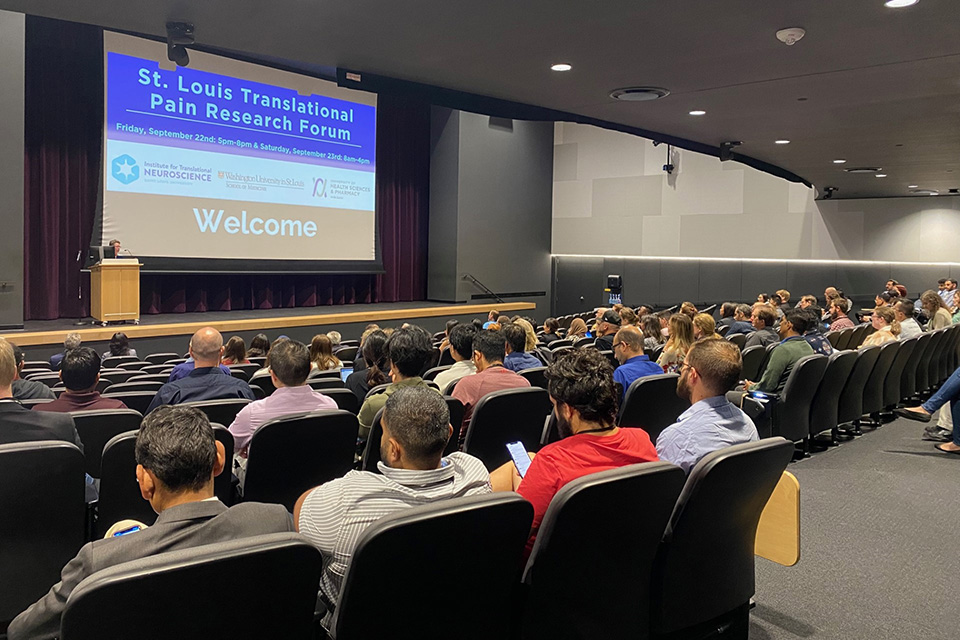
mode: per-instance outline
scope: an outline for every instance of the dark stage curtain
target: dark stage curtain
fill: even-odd
[[[32,320],[89,315],[89,275],[80,273],[77,253],[88,248],[95,217],[99,190],[102,117],[102,50],[100,28],[28,16],[26,62],[25,319]],[[141,281],[141,314],[175,313],[321,306],[341,304],[422,300],[426,299],[430,105],[417,100],[381,94],[378,98],[377,195],[381,251],[385,273],[378,275],[355,274],[219,275],[143,274]]]

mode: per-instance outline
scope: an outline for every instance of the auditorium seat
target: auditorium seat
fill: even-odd
[[[713,315],[716,310],[718,305],[715,303],[702,309],[699,312],[704,314]]]
[[[345,363],[352,362],[356,357],[360,347],[354,346],[347,346],[341,348],[334,352],[334,354],[340,361]]]
[[[361,536],[345,575],[333,623],[337,640],[364,640],[405,636],[398,628],[398,621],[407,621],[416,628],[408,629],[409,635],[424,638],[456,637],[461,640],[485,640],[511,637],[512,626],[523,551],[533,518],[533,506],[515,493],[509,492],[440,501],[431,505],[402,510],[371,525]],[[394,575],[403,577],[402,588],[391,589],[388,597],[384,597],[384,567]]]
[[[676,393],[676,386],[679,376],[673,373],[645,376],[637,379],[628,387],[618,418],[618,426],[644,429],[654,443],[662,430],[676,422],[678,417],[690,406],[689,401],[678,397]]]
[[[521,441],[527,451],[539,451],[544,419],[553,410],[547,391],[540,388],[533,387],[494,391],[483,396],[475,405],[465,438],[463,450],[483,461],[488,470],[493,470],[511,459],[506,446],[508,442]]]
[[[857,330],[857,328],[855,327],[839,330],[839,335],[837,339],[837,344],[835,345],[835,349],[841,350],[854,349],[857,347],[851,344],[853,337]]]
[[[86,510],[83,455],[74,444],[56,441],[41,441],[0,445],[0,563],[0,631],[18,614],[45,594],[59,579],[62,567],[74,557],[84,543]]]
[[[312,380],[323,378],[341,379],[341,369],[327,370],[312,369],[307,379]]]
[[[884,386],[885,380],[900,347],[900,343],[896,341],[891,341],[880,345],[880,353],[875,365],[864,387],[862,410],[863,416],[869,416],[869,419],[860,418],[859,426],[880,426],[879,413],[884,407]]]
[[[356,415],[340,410],[328,410],[290,415],[268,421],[256,429],[249,444],[247,465],[243,488],[243,500],[248,501],[281,503],[292,511],[296,501],[307,489],[342,476],[352,469],[359,426]]]
[[[48,361],[24,361],[23,366],[24,370],[31,369],[37,369],[41,370],[50,371],[54,370]]]
[[[871,346],[856,350],[857,360],[841,392],[838,408],[838,426],[853,425],[850,430],[844,428],[840,431],[856,435],[860,433],[859,427],[856,423],[863,413],[863,397],[865,388],[878,359],[880,354],[880,346]]]
[[[133,359],[135,360],[131,361],[120,362],[114,365],[116,368],[128,370],[142,370],[146,366],[152,366],[148,362],[136,360],[136,358]]]
[[[139,371],[144,374],[164,374],[169,375],[172,371],[173,367],[163,364],[158,364],[154,365],[149,365],[142,368]]]
[[[155,393],[162,387],[164,383],[158,381],[140,380],[136,380],[127,382],[111,384],[104,389],[104,392],[113,393],[131,391],[151,391]]]
[[[53,371],[48,367],[39,368],[37,367],[28,367],[26,362],[19,373],[19,377],[23,379],[30,379],[34,376],[48,375],[52,373],[60,374]]]
[[[571,339],[562,338],[554,341],[550,343],[548,347],[550,350],[555,352],[558,348],[563,347],[572,347],[574,341]]]
[[[295,533],[278,533],[172,551],[109,567],[92,575],[78,586],[67,600],[60,629],[64,640],[87,640],[129,637],[154,638],[175,638],[182,640],[278,638],[307,640],[311,638],[317,589],[322,569],[320,552]],[[202,598],[185,595],[202,588]],[[251,579],[236,579],[246,575]]]
[[[885,379],[883,389],[883,405],[885,409],[892,410],[902,401],[901,389],[905,368],[917,346],[920,337],[915,337],[901,342],[899,348]]]
[[[748,635],[750,600],[755,592],[755,541],[760,516],[793,453],[793,444],[782,438],[767,438],[760,441],[737,445],[707,454],[694,468],[687,479],[664,535],[655,565],[652,592],[651,624],[654,637],[687,638],[707,637],[721,628],[730,625],[723,637],[746,639]]]
[[[215,422],[211,422],[216,440],[223,445],[225,454],[225,463],[222,472],[214,478],[214,491],[217,498],[227,506],[231,506],[235,501],[235,491],[233,469],[233,464],[235,448],[235,439],[226,426]]]
[[[600,353],[602,355],[606,358],[611,365],[613,369],[616,369],[620,364],[612,350],[601,350]]]
[[[810,429],[810,405],[822,379],[828,363],[827,355],[813,354],[799,359],[794,365],[773,409],[772,415],[773,435],[782,437],[795,442],[803,442],[804,451],[809,451]]]
[[[150,354],[144,358],[146,361],[154,365],[166,365],[172,361],[179,358],[178,354],[171,352],[166,352],[162,353]]]
[[[247,382],[253,374],[261,368],[258,364],[248,363],[246,364],[233,364],[228,366],[234,376],[234,372],[241,372],[243,376],[235,376]]]
[[[378,464],[381,460],[380,447],[383,431],[381,420],[383,412],[382,407],[375,416],[359,465],[362,470],[379,473]],[[450,415],[450,425],[452,429],[452,434],[442,455],[448,455],[458,450],[458,436],[465,412],[463,404],[457,399],[450,396],[444,396]]]
[[[57,372],[47,372],[31,374],[28,379],[32,381],[41,383],[50,388],[52,388],[60,383],[60,374]]]
[[[85,472],[95,478],[101,478],[101,457],[106,443],[119,434],[139,429],[143,417],[140,413],[131,409],[109,409],[105,410],[76,411],[69,413],[73,418],[79,436],[84,446]]]
[[[100,374],[101,379],[107,378],[113,383],[120,383],[128,381],[135,377],[143,375],[140,371],[133,371],[121,369],[101,369]]]
[[[328,390],[333,389],[345,389],[345,383],[338,377],[335,378],[325,377],[308,380],[307,385],[317,391],[324,393]]]
[[[949,336],[946,329],[933,331],[932,343],[928,353],[928,372],[927,377],[928,391],[935,388],[941,383],[940,372],[940,359],[945,353],[945,345]]]
[[[149,503],[143,499],[136,478],[135,444],[138,431],[133,430],[114,436],[105,444],[102,454],[97,521],[94,528],[94,539],[102,538],[108,529],[117,522],[124,519],[132,519],[148,525],[153,524],[157,516]]]
[[[127,382],[157,382],[164,384],[169,381],[170,374],[147,374],[137,371],[135,371],[133,376],[127,379]]]
[[[665,462],[650,462],[590,474],[567,483],[553,496],[540,528],[522,579],[526,588],[522,632],[523,639],[649,638],[650,588],[654,562],[660,542],[686,478],[681,468]],[[615,548],[599,542],[604,540],[630,541]],[[643,508],[623,508],[642,504]],[[584,589],[582,585],[598,587]]]
[[[741,333],[726,336],[724,338],[737,346],[742,350],[743,350],[747,338],[747,334]]]
[[[249,383],[251,385],[255,385],[260,386],[266,396],[271,395],[276,389],[276,388],[273,382],[269,371],[261,373],[251,376]]]
[[[917,337],[917,344],[906,364],[901,379],[901,396],[904,400],[911,399],[918,394],[917,381],[918,368],[925,359],[926,352],[930,344],[931,334],[924,333]]]
[[[128,363],[136,363],[141,362],[137,356],[128,355],[126,356],[110,356],[102,360],[101,364],[102,368],[127,368],[125,367],[120,367],[121,364]],[[148,362],[147,364],[153,364]]]
[[[858,348],[863,343],[867,336],[875,331],[874,327],[870,324],[864,324],[855,328],[851,335],[850,341],[846,347],[852,349]]]
[[[838,415],[840,398],[844,383],[848,380],[858,358],[857,351],[835,351],[828,358],[827,365],[810,405],[809,432],[810,439],[824,431],[831,431],[831,442],[835,439],[838,426]]]
[[[219,424],[229,427],[233,422],[239,412],[252,401],[245,398],[230,398],[228,399],[219,399],[198,401],[183,403],[186,406],[193,407],[201,411],[206,415],[210,422]]]
[[[156,393],[149,391],[123,391],[125,392],[107,393],[103,394],[104,397],[113,398],[121,401],[129,408],[139,412],[142,415],[146,415],[148,409]]]
[[[360,405],[356,396],[351,390],[343,388],[334,388],[330,389],[322,389],[320,392],[337,402],[338,408],[357,415],[359,411]]]
[[[440,366],[448,366],[456,363],[452,355],[451,349],[447,348],[442,350],[437,365]]]
[[[580,348],[586,346],[593,346],[595,343],[595,338],[582,337],[576,340],[573,344],[574,348]]]
[[[532,386],[547,389],[547,383],[545,375],[547,367],[534,367],[516,372],[529,381]]]
[[[835,349],[839,349],[840,338],[842,337],[842,330],[836,330],[834,331],[829,331],[824,334],[831,346]]]
[[[249,356],[248,358],[249,362],[253,364],[258,364],[262,368],[265,366],[266,358],[265,356]]]
[[[25,407],[30,408],[38,404],[42,404],[54,401],[53,399],[47,398],[34,398],[32,399],[27,399],[19,400],[19,403]]]
[[[436,376],[442,372],[447,370],[453,365],[442,365],[431,368],[424,372],[422,378],[425,380],[435,380]]]
[[[769,352],[764,345],[754,345],[743,350],[742,355],[742,366],[741,379],[752,381],[759,381],[769,356]]]

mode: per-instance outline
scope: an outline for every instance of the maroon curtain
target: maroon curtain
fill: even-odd
[[[26,53],[25,318],[31,320],[89,315],[89,276],[80,274],[77,253],[88,248],[98,205],[102,116],[102,49],[100,28],[28,16]],[[141,314],[284,308],[360,303],[422,300],[426,298],[429,155],[429,104],[409,99],[380,94],[378,98],[377,199],[381,252],[385,273],[380,275],[358,274],[277,274],[265,275],[143,274],[141,280]]]

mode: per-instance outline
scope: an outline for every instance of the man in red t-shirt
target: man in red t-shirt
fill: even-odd
[[[645,430],[634,428],[617,428],[616,423],[618,396],[610,362],[595,349],[583,348],[568,352],[554,361],[546,371],[549,391],[562,440],[546,446],[534,456],[525,476],[521,480],[512,461],[491,472],[491,481],[494,491],[514,490],[533,504],[535,511],[531,533],[526,550],[527,556],[531,551],[541,522],[553,496],[568,482],[585,475],[628,465],[659,460],[656,450]]]

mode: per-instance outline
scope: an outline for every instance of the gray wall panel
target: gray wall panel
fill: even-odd
[[[0,190],[0,224],[4,232],[0,235],[0,326],[14,328],[23,327],[24,243],[23,228],[24,214],[24,14],[0,11],[0,87],[5,88],[0,93]],[[50,282],[49,287],[55,287],[57,283]]]
[[[947,267],[928,265],[898,265],[890,270],[890,276],[907,287],[908,295],[913,299],[917,299],[922,292],[928,289],[937,290],[937,281],[942,278],[958,276],[951,275]],[[885,281],[876,283],[878,293],[885,285]]]
[[[821,298],[826,287],[831,285],[823,283],[834,283],[837,278],[837,267],[833,264],[822,264],[796,263],[787,261],[787,268],[786,284],[785,288],[791,293],[790,306],[795,306],[803,295],[811,294]]]
[[[697,302],[699,294],[699,261],[695,260],[686,261],[662,260],[660,271],[660,290],[657,305],[667,307],[686,301]]]
[[[699,260],[699,294],[696,301],[709,303],[729,301],[740,301],[742,297],[741,285],[742,277],[742,264],[738,261]]]
[[[459,150],[459,119],[456,112],[448,108],[431,107],[431,146],[428,269],[428,300],[456,301],[458,228]]]
[[[634,306],[645,304],[649,306],[657,305],[660,289],[660,277],[661,261],[657,260],[642,261],[638,260],[625,260],[624,273],[624,290],[623,299],[625,303]]]
[[[754,302],[759,293],[765,293],[772,294],[775,290],[783,287],[786,282],[786,262],[751,262],[744,260],[742,274],[742,288],[741,295],[744,302]]]

